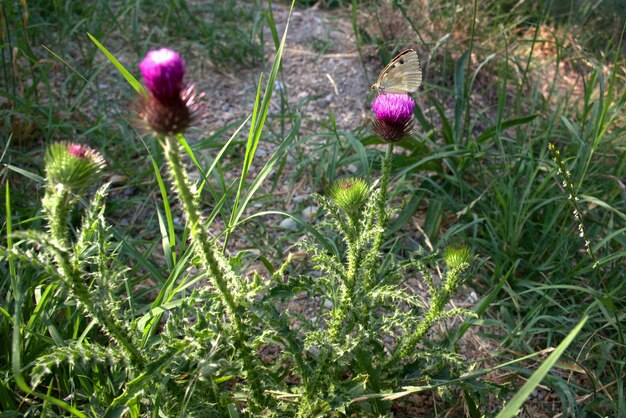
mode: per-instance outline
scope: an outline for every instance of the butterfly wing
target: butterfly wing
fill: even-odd
[[[412,49],[407,49],[396,56],[381,72],[376,82],[371,87],[381,93],[413,93],[418,89],[422,81],[422,72],[420,67],[419,58],[416,52]]]

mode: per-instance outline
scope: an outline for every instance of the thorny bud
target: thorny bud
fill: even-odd
[[[465,246],[457,245],[451,245],[444,249],[443,258],[445,263],[447,267],[451,269],[460,268],[468,264],[473,258],[473,254],[470,248]]]
[[[53,185],[62,185],[71,190],[77,190],[89,187],[98,179],[105,165],[104,159],[100,153],[85,145],[76,143],[64,142],[56,142],[48,145],[44,159],[48,181]]]
[[[362,208],[368,197],[368,184],[363,180],[359,178],[350,178],[339,179],[330,189],[330,195],[334,202],[346,212],[350,215],[358,213]]]

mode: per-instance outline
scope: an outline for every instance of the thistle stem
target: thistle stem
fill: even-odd
[[[219,256],[211,244],[211,240],[204,229],[200,212],[196,205],[181,158],[179,143],[175,137],[167,136],[164,144],[164,148],[169,167],[176,190],[183,204],[183,208],[189,225],[191,239],[204,265],[208,267],[210,275],[219,291],[227,310],[228,316],[235,321],[236,301],[228,286],[227,279],[232,278],[227,276],[234,276],[226,264],[226,260]]]
[[[246,343],[246,328],[238,313],[238,303],[230,288],[228,283],[236,283],[237,278],[224,257],[211,243],[211,238],[205,228],[202,217],[193,195],[186,172],[183,166],[178,137],[167,136],[163,145],[168,164],[176,190],[183,204],[183,208],[189,225],[191,239],[195,249],[203,264],[208,269],[210,276],[218,290],[225,306],[227,315],[235,325],[235,338],[234,345],[241,357],[248,381],[252,390],[253,400],[250,405],[252,412],[260,412],[259,405],[265,405],[265,398],[258,373],[254,364],[253,351]]]
[[[373,245],[371,250],[373,254],[380,254],[381,247],[388,221],[387,204],[387,191],[392,163],[393,149],[394,143],[388,143],[387,145],[385,157],[382,163],[380,187],[376,203],[377,215],[379,230],[374,239]],[[366,277],[364,286],[369,289],[373,284],[374,279],[371,271]]]
[[[388,220],[388,216],[386,208],[387,202],[387,191],[388,185],[392,162],[393,148],[394,144],[388,142],[385,156],[382,165],[381,181],[379,197],[378,198],[378,214],[379,224],[381,228],[380,241],[382,241],[382,237]],[[381,246],[379,241],[377,249]]]
[[[93,300],[92,295],[85,283],[80,270],[72,264],[68,250],[69,242],[67,222],[72,202],[71,191],[61,185],[49,184],[44,199],[43,204],[51,234],[55,261],[61,278],[70,292],[81,304],[88,314],[100,324],[104,332],[108,334],[115,342],[125,350],[134,361],[142,365],[146,365],[146,360],[128,336],[129,335],[103,307]]]
[[[348,245],[348,263],[346,276],[339,306],[334,313],[328,332],[329,345],[340,343],[345,334],[341,332],[346,323],[347,316],[357,283],[357,276],[363,260],[364,250],[359,243],[356,227],[359,221],[350,219],[351,226],[355,227],[353,236],[346,237]],[[381,230],[376,236],[373,245],[373,252],[379,253],[388,219],[387,210],[387,190],[392,163],[393,143],[388,143],[385,156],[382,165],[381,182],[376,204],[378,222]],[[305,416],[309,411],[311,399],[316,393],[322,373],[326,373],[327,366],[332,359],[330,348],[325,348],[320,355],[320,360],[315,374],[312,379],[301,407],[299,416]],[[366,283],[360,284],[368,288],[371,284],[372,279],[365,276]]]

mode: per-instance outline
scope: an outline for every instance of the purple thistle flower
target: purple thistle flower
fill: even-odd
[[[185,67],[184,62],[178,53],[168,48],[163,48],[149,52],[139,65],[145,84],[151,95],[141,98],[138,111],[140,117],[151,130],[160,135],[174,135],[185,130],[193,120],[199,116],[203,115],[204,107],[197,102],[197,98],[203,95],[196,96],[193,86],[184,84]]]
[[[413,127],[413,119],[412,119],[415,103],[409,95],[405,94],[381,94],[376,97],[371,105],[375,115],[373,123],[373,129],[381,138],[384,142],[396,142],[409,134]]]
[[[142,61],[139,66],[143,78],[146,86],[153,96],[163,102],[167,102],[171,100],[177,100],[183,87],[183,80],[185,72],[184,62],[178,53],[168,48],[161,48],[161,49],[150,51]]]

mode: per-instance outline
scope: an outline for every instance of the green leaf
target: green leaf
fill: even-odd
[[[581,320],[568,335],[559,345],[554,351],[519,390],[513,398],[509,401],[504,409],[498,414],[496,418],[509,418],[517,416],[522,405],[531,394],[534,389],[538,386],[550,370],[555,364],[582,328],[588,319],[588,316],[584,316]]]
[[[524,116],[519,118],[511,119],[505,121],[498,125],[493,126],[487,129],[480,135],[474,140],[478,143],[481,143],[494,136],[498,132],[504,131],[504,130],[515,126],[527,124],[533,120],[539,115],[533,113],[532,115]]]
[[[91,34],[87,33],[89,37],[100,50],[118,70],[128,82],[136,91],[144,96],[148,94],[147,90],[137,81],[131,73],[127,71],[119,61]]]

